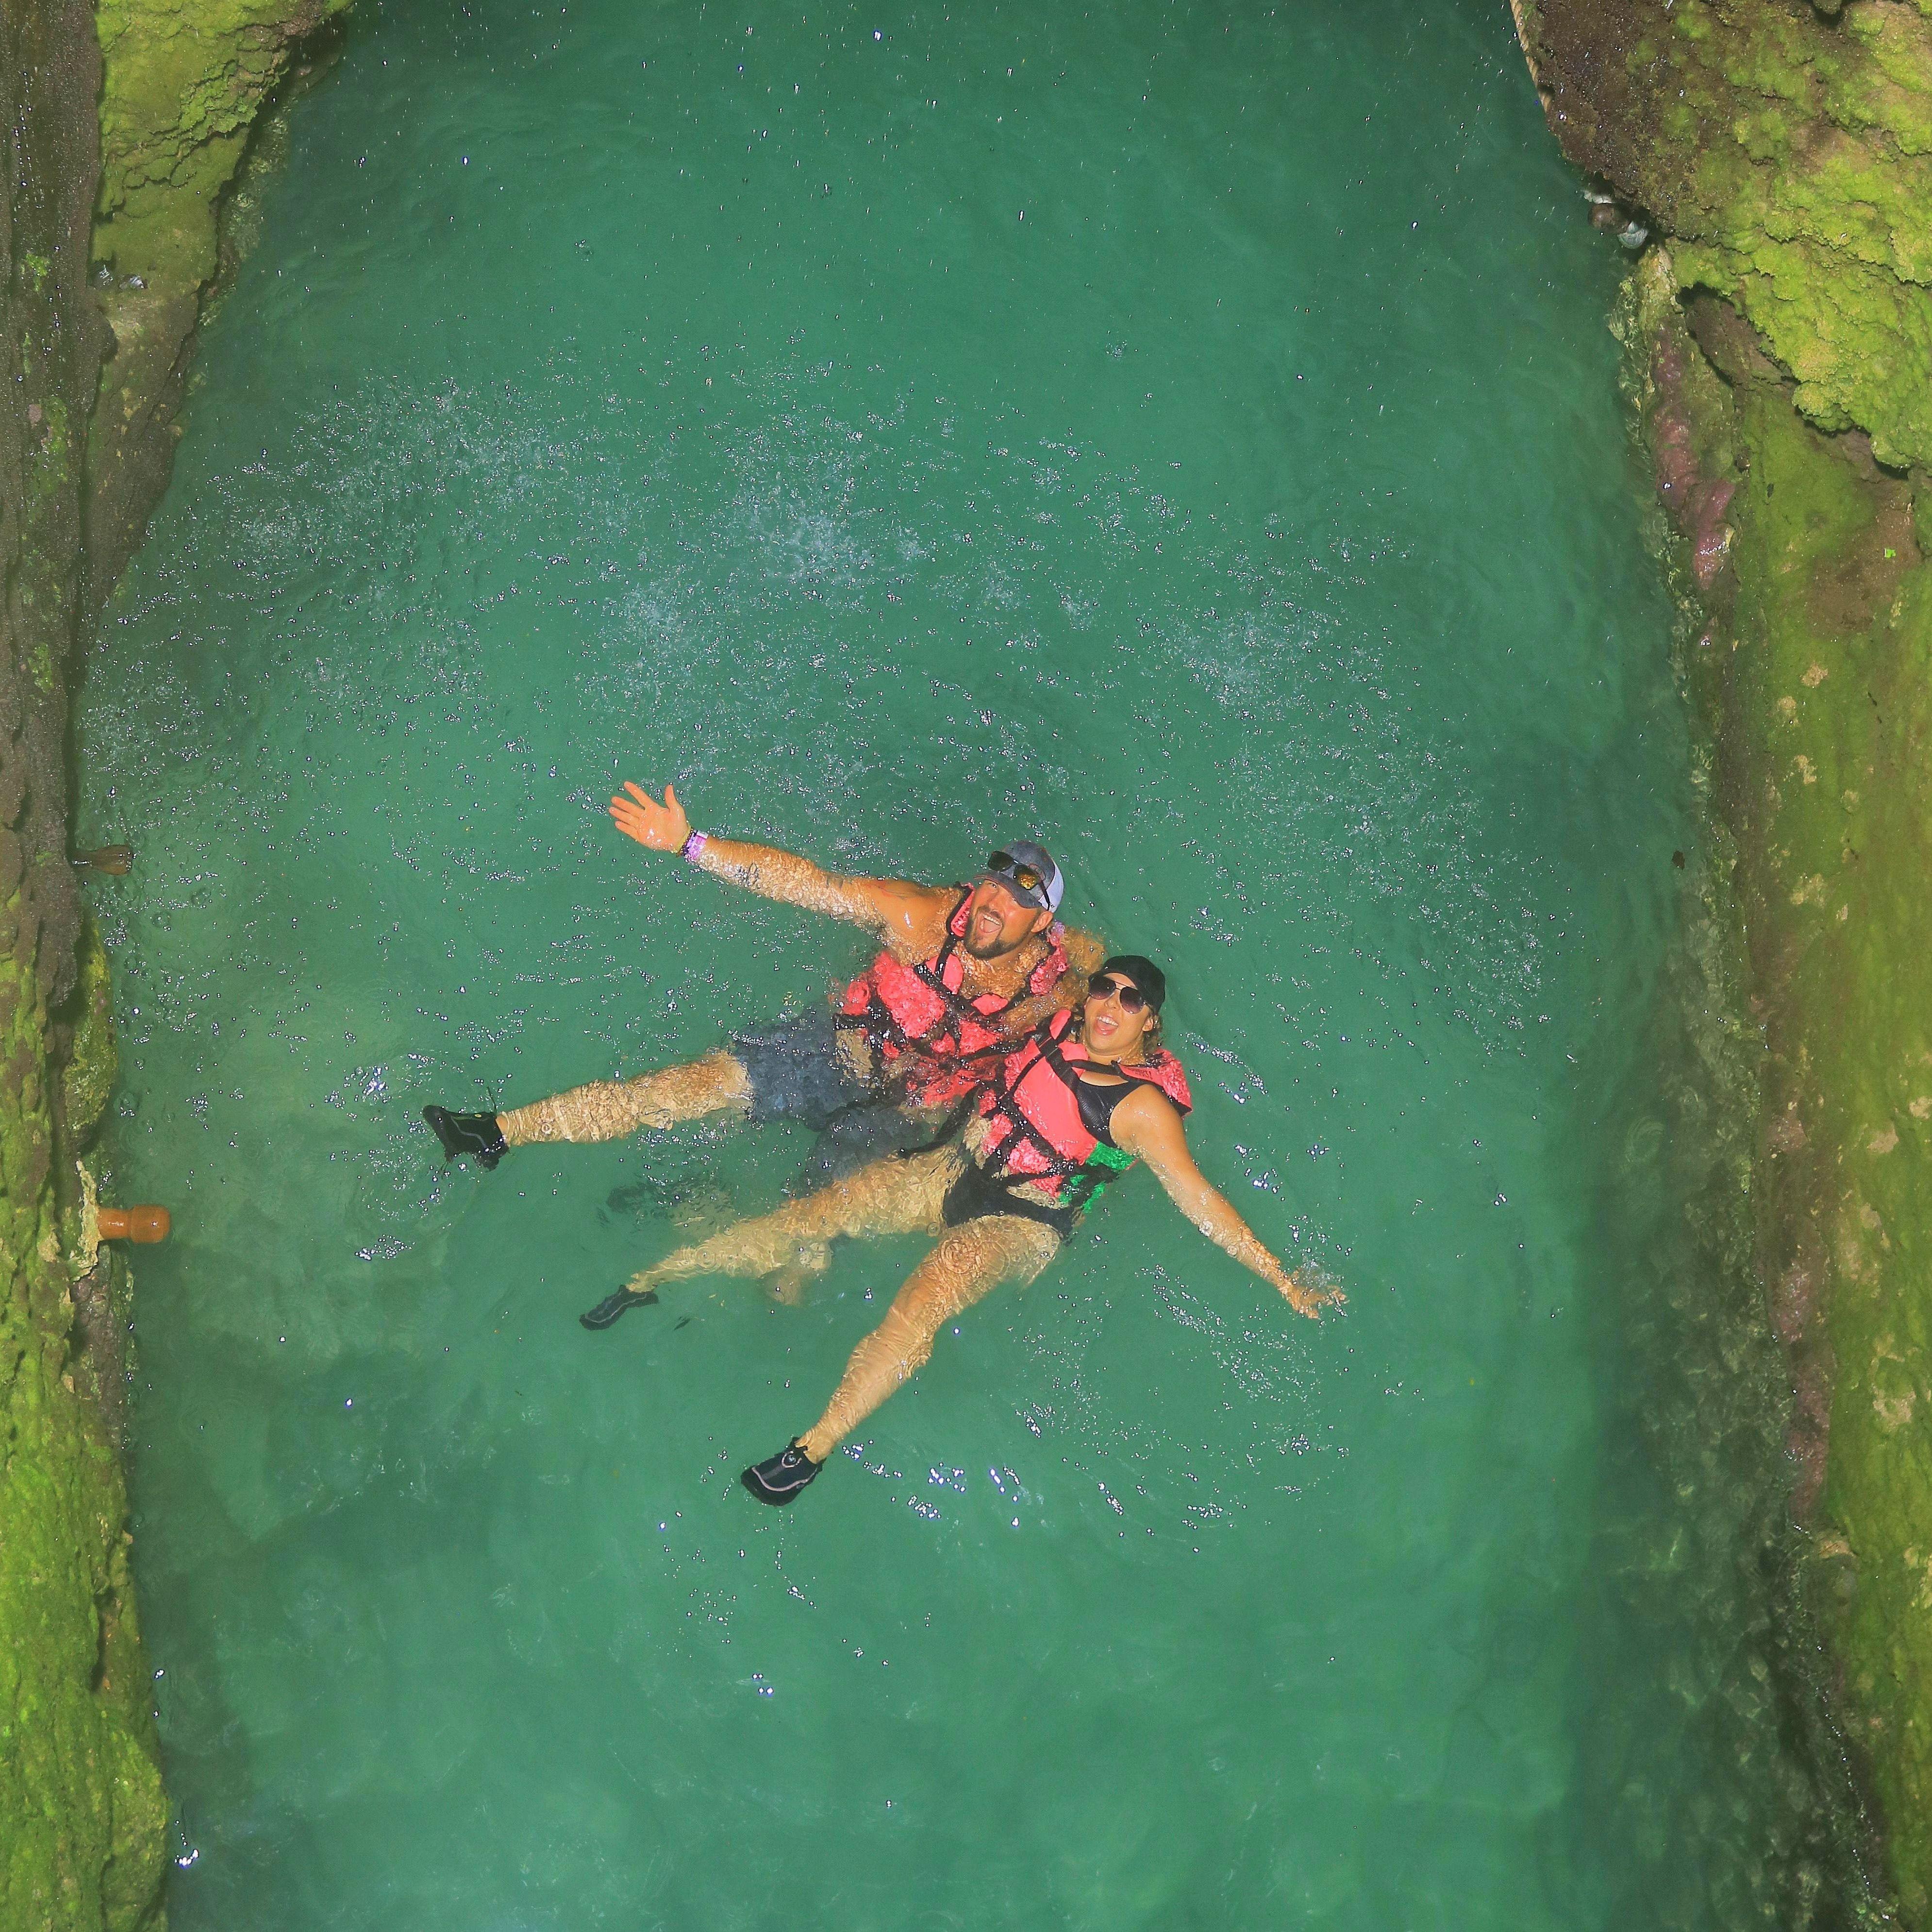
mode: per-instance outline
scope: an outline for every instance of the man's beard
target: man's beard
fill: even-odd
[[[963,949],[970,958],[986,962],[1005,956],[1026,942],[1024,936],[1009,944],[1005,940],[1004,923],[996,931],[991,946],[984,946],[976,943],[974,936],[980,924],[976,917],[970,921],[962,941]]]

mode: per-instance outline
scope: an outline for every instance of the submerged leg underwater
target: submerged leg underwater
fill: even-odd
[[[140,1264],[134,1477],[162,1731],[184,1838],[175,1928],[663,1926],[1609,1926],[1774,1922],[1752,1876],[1814,1828],[1815,1794],[1782,1748],[1718,1748],[1714,1660],[1678,1617],[1732,1587],[1720,1537],[1678,1537],[1672,1490],[1618,1453],[1604,1397],[1630,1369],[1620,1314],[1658,1294],[1640,1240],[1676,1206],[1616,1192],[1662,1078],[1649,1056],[1692,807],[1660,599],[1636,535],[1604,315],[1612,280],[1540,124],[1501,9],[1124,10],[883,18],[393,1],[356,16],[336,79],[302,104],[262,233],[206,337],[172,490],[116,608],[83,715],[83,842],[137,837],[142,867],[87,886],[118,959],[120,1194],[176,1204],[176,1241]],[[808,1508],[752,1510],[737,1472],[821,1402],[932,1237],[912,1232],[844,1248],[795,1307],[701,1277],[605,1338],[574,1318],[603,1290],[777,1205],[814,1147],[808,1126],[716,1111],[594,1144],[518,1144],[491,1174],[439,1158],[420,1110],[478,1115],[714,1053],[734,1028],[812,1011],[872,956],[864,934],[626,848],[605,802],[636,774],[673,777],[707,826],[866,878],[968,880],[1001,838],[1037,835],[1066,869],[1068,920],[1158,958],[1173,980],[1163,1033],[1192,1076],[1192,1149],[1270,1249],[1349,1288],[1347,1314],[1307,1323],[1130,1174],[1032,1286],[980,1303],[903,1396],[866,1420]]]

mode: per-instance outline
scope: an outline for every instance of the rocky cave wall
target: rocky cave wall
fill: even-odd
[[[0,1932],[128,1932],[163,1922],[167,1811],[129,1564],[131,1544],[120,1444],[129,1284],[124,1265],[94,1255],[82,1172],[112,1088],[113,1046],[105,957],[87,925],[69,854],[69,698],[83,640],[166,484],[193,331],[216,268],[218,206],[262,106],[284,80],[301,44],[345,0],[32,0],[0,8],[0,100],[9,127],[8,178],[0,201],[0,290],[10,379],[0,406]]]
[[[1908,1922],[1932,1923],[1932,0],[1514,0],[1520,38],[1552,133],[1604,202],[1608,225],[1650,236],[1618,316],[1647,454],[1671,536],[1665,562],[1684,613],[1683,662],[1726,898],[1736,912],[1761,1052],[1757,1144],[1746,1183],[1771,1315],[1792,1366],[1792,1507],[1808,1533],[1808,1585],[1834,1652],[1834,1715],[1882,1820],[1892,1879]]]

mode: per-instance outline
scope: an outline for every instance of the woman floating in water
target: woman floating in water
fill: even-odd
[[[878,1160],[818,1192],[667,1256],[582,1318],[585,1326],[603,1329],[670,1280],[706,1274],[764,1277],[783,1269],[822,1273],[834,1238],[923,1232],[940,1238],[897,1294],[881,1324],[860,1342],[821,1418],[780,1454],[742,1472],[743,1483],[761,1502],[783,1505],[814,1479],[834,1448],[927,1360],[939,1329],[1003,1282],[1029,1282],[1048,1264],[1098,1194],[1138,1160],[1144,1160],[1181,1211],[1216,1244],[1280,1292],[1298,1313],[1311,1317],[1344,1298],[1334,1289],[1304,1285],[1287,1272],[1196,1166],[1186,1144],[1182,1120],[1192,1102],[1180,1062],[1158,1044],[1165,975],[1144,958],[1124,955],[1108,960],[1093,980],[1078,1015],[1060,1012],[999,1065],[963,1133],[934,1148]]]

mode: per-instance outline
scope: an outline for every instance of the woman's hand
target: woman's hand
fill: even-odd
[[[618,830],[650,850],[674,853],[681,850],[692,831],[688,819],[671,785],[665,785],[663,804],[659,805],[638,784],[626,781],[622,794],[612,797],[609,812]]]
[[[1324,1307],[1346,1306],[1346,1297],[1337,1287],[1318,1283],[1305,1283],[1285,1273],[1275,1284],[1297,1313],[1310,1318],[1318,1318]]]

